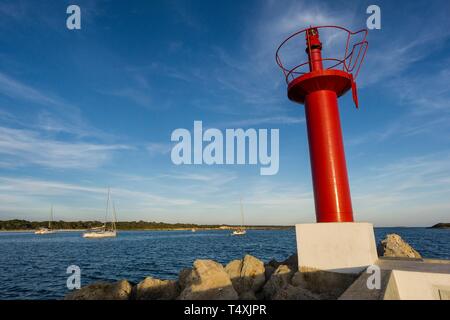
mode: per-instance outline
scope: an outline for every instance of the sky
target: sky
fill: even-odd
[[[368,31],[369,48],[358,78],[360,110],[355,109],[349,93],[339,101],[355,220],[372,222],[377,226],[427,226],[440,222],[449,222],[450,208],[450,3],[446,1],[191,1],[40,1],[0,0],[0,220],[13,219],[47,220],[52,203],[56,220],[98,220],[103,219],[108,186],[116,204],[119,220],[134,220],[218,224],[240,224],[239,199],[243,199],[246,224],[290,225],[315,221],[304,107],[288,100],[283,76],[274,59],[276,48],[288,35],[311,25],[340,25],[352,30],[365,29],[368,5],[377,4],[381,9],[381,29]],[[279,129],[280,142],[279,169],[277,175],[263,176],[256,165],[174,165],[171,160],[171,133],[179,127],[192,131],[195,119],[210,128]],[[68,30],[66,9],[70,3],[81,7],[81,30]],[[293,61],[304,62],[304,52],[300,51]]]

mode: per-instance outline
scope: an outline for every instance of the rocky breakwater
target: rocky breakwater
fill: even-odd
[[[327,279],[325,286],[319,278],[314,278],[315,272],[298,272],[298,266],[297,255],[293,255],[284,261],[280,262],[273,260],[267,263],[247,254],[243,259],[230,261],[226,266],[212,260],[195,260],[192,267],[181,270],[176,280],[164,280],[148,277],[136,284],[123,280],[114,283],[98,282],[91,284],[69,293],[65,296],[65,300],[239,300],[307,300],[336,299],[353,281],[347,281]],[[380,256],[397,257],[420,258],[420,254],[398,236],[390,233],[378,246]],[[340,290],[333,292],[334,286]]]
[[[301,283],[296,282],[297,259],[295,254],[281,263],[273,260],[266,264],[251,255],[246,255],[242,260],[233,260],[224,266],[212,260],[195,260],[191,268],[181,270],[177,280],[164,280],[148,277],[136,284],[132,284],[125,279],[114,283],[97,282],[68,293],[64,299],[69,300],[239,300],[252,300],[273,299],[277,300],[300,299],[319,299],[320,297],[301,287]]]

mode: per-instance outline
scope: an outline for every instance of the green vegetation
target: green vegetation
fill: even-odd
[[[116,225],[118,230],[163,230],[186,229],[211,229],[228,228],[228,226],[218,225],[208,225],[186,224],[180,223],[172,224],[160,222],[133,221],[127,222],[121,221],[123,222],[117,222]],[[19,220],[14,220],[0,221],[0,231],[15,230],[34,230],[43,227],[48,227],[48,221],[35,221]],[[83,229],[89,229],[95,227],[99,227],[103,225],[103,223],[99,221],[73,221],[69,222],[65,221],[52,221],[52,229],[70,230]],[[290,227],[276,226],[249,226],[248,229],[284,229]]]
[[[450,223],[439,223],[434,225],[430,228],[443,229],[449,228],[450,230]]]

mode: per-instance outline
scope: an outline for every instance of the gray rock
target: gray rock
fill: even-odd
[[[320,296],[321,299],[332,300],[336,299],[358,278],[359,274],[350,274],[327,271],[311,268],[304,267],[292,277],[291,282],[292,286],[300,287]]]
[[[176,281],[172,280],[164,280],[156,279],[151,277],[147,277],[136,286],[135,298],[138,300],[174,300],[178,296],[179,292],[178,286]]]
[[[278,291],[289,284],[294,273],[290,267],[286,265],[280,265],[271,276],[269,280],[266,283],[263,288],[264,297],[267,299],[272,299]]]
[[[229,263],[225,268],[225,270],[228,274],[232,282],[233,286],[239,295],[240,294],[249,291],[255,292],[261,289],[265,282],[265,270],[264,263],[260,260],[250,255],[246,255],[243,260],[234,260]]]
[[[239,300],[258,300],[254,292],[252,291],[248,291],[241,293],[239,296]]]
[[[276,269],[276,268],[271,265],[267,264],[265,266],[265,278],[266,280],[270,279],[271,275],[273,274]]]
[[[190,268],[184,268],[179,272],[178,279],[178,284],[181,290],[183,290],[188,284],[189,278],[191,275],[192,269]]]
[[[382,240],[378,247],[378,252],[379,256],[389,257],[406,258],[418,258],[418,259],[422,258],[420,254],[414,249],[397,234],[388,234],[384,240]]]
[[[301,286],[305,287],[306,286],[306,282],[301,272],[297,271],[293,276],[291,280],[291,284],[294,286]]]
[[[319,296],[313,293],[306,289],[299,286],[298,287],[291,285],[288,284],[279,290],[273,295],[272,300],[319,300],[320,298]]]
[[[132,286],[127,280],[122,280],[114,283],[98,282],[85,286],[78,290],[69,293],[65,296],[65,300],[129,300],[132,290]]]
[[[298,270],[298,258],[297,254],[293,254],[290,256],[285,260],[281,263],[281,264],[289,266],[292,270]]]
[[[177,299],[184,300],[237,300],[238,296],[227,273],[224,269],[222,265],[211,260],[195,260],[192,271],[186,279],[186,286]]]
[[[270,266],[274,268],[274,269],[279,268],[277,267],[283,263],[277,261],[274,259],[270,260],[266,265],[266,266]]]

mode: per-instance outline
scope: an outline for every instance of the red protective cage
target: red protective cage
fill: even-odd
[[[321,31],[328,30],[334,31],[339,36],[343,36],[345,43],[345,49],[328,57],[322,57],[320,61],[326,65],[325,69],[341,70],[352,75],[354,80],[357,78],[360,68],[366,54],[368,46],[368,43],[366,39],[368,33],[367,29],[364,29],[354,32],[342,27],[329,25],[331,26],[322,26],[310,27],[299,31],[291,35],[281,43],[276,52],[276,62],[282,70],[287,84],[296,78],[310,71],[305,69],[305,68],[309,66],[310,61],[308,59],[300,64],[289,66],[285,66],[282,61],[281,53],[286,46],[292,42],[298,42],[303,44],[306,38],[306,41],[307,50],[311,50],[311,44],[306,33],[309,30],[316,29]],[[355,43],[351,40],[359,37]]]

